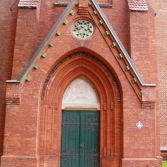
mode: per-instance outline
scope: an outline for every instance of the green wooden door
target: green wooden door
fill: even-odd
[[[61,156],[61,167],[98,167],[99,165],[99,112],[93,111],[63,111],[62,124],[62,135]]]

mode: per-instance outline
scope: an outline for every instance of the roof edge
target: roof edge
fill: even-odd
[[[100,8],[98,4],[97,4],[95,0],[90,0],[93,4],[96,9],[99,13],[99,15],[101,15],[103,21],[108,28],[110,32],[114,38],[116,42],[119,47],[120,50],[124,56],[126,60],[134,72],[141,85],[144,87],[155,87],[158,85],[154,84],[148,84],[144,83],[144,82],[137,70],[135,66],[132,62],[129,55],[121,42],[118,37],[114,30],[110,24],[108,20],[101,9]]]
[[[29,64],[28,65],[24,70],[18,79],[18,81],[23,81],[30,68],[31,68],[34,62],[35,62],[43,48],[47,46],[48,42],[51,38],[56,32],[57,31],[59,26],[62,22],[62,20],[70,11],[73,5],[74,7],[76,0],[72,0],[69,4],[65,10],[54,25],[53,26],[51,30],[47,36],[36,51],[35,52],[33,55],[32,59],[31,59]]]
[[[110,34],[112,35],[119,49],[122,53],[122,54],[129,65],[133,71],[136,77],[141,85],[141,86],[146,87],[154,87],[157,85],[155,84],[149,84],[145,83],[141,77],[138,72],[129,55],[121,42],[118,37],[114,30],[110,24],[108,20],[101,9],[97,2],[94,0],[89,0],[93,3],[92,4],[99,14],[103,22],[108,29]],[[37,59],[39,54],[42,54],[42,50],[47,46],[49,41],[56,32],[57,31],[59,27],[62,22],[63,18],[70,12],[71,8],[75,5],[76,1],[77,0],[71,0],[71,1],[65,10],[54,25],[53,26],[51,30],[46,37],[39,47],[35,52],[33,55],[33,56],[29,63],[20,76],[17,80],[17,81],[22,82],[25,78],[27,74],[33,65],[34,63]]]
[[[128,0],[128,4],[130,11],[135,12],[147,12],[148,10],[148,5],[146,1],[147,0]]]
[[[20,0],[18,4],[18,7],[21,8],[37,8],[39,5],[40,1],[38,0]]]

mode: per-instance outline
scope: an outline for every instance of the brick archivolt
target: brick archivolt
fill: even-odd
[[[41,102],[40,117],[39,153],[43,158],[44,154],[48,156],[57,155],[54,163],[59,164],[60,160],[61,134],[61,125],[62,101],[64,93],[66,89],[72,81],[79,77],[83,77],[90,81],[93,85],[96,90],[99,97],[100,105],[100,157],[107,158],[111,161],[116,160],[119,165],[122,155],[122,143],[121,139],[122,131],[122,126],[121,121],[122,115],[121,109],[120,94],[121,94],[114,76],[109,71],[107,67],[103,64],[103,66],[99,64],[98,59],[85,53],[79,53],[65,59],[64,58],[63,64],[54,67],[46,79],[45,83],[43,86],[43,93]],[[45,163],[42,160],[41,163]]]

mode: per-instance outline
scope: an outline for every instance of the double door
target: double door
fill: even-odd
[[[62,125],[61,156],[61,167],[99,167],[99,116],[99,112],[97,111],[63,111],[62,118]]]

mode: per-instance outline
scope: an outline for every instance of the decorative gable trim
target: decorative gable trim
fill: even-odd
[[[57,32],[59,27],[62,23],[66,15],[70,13],[71,9],[75,4],[76,0],[72,0],[69,4],[65,10],[54,25],[51,30],[47,36],[36,51],[33,56],[28,65],[24,70],[20,77],[19,76],[18,81],[23,82],[26,77],[26,76],[31,68],[33,67],[33,65],[40,55],[41,56],[44,58],[47,57],[47,54],[42,54],[42,50],[46,47],[48,46],[49,42],[53,35],[54,37],[55,33],[57,36],[61,35],[61,32]]]
[[[126,50],[119,39],[112,27],[97,3],[95,0],[90,0],[89,6],[87,9],[89,8],[89,12],[87,10],[87,15],[89,13],[90,15],[96,24],[97,27],[101,33],[103,38],[113,54],[113,55],[116,59],[119,65],[126,77],[129,82],[133,88],[136,94],[141,101],[142,97],[142,88],[140,87],[154,87],[157,85],[155,84],[148,84],[144,83],[132,61]],[[27,75],[30,70],[33,69],[36,61],[39,57],[44,58],[48,57],[47,56],[47,50],[45,53],[44,50],[49,47],[54,47],[52,46],[54,45],[50,44],[51,40],[54,36],[61,36],[62,33],[60,28],[61,24],[66,25],[67,20],[66,19],[67,16],[70,17],[75,15],[75,13],[72,9],[75,5],[76,4],[76,0],[72,0],[64,12],[60,17],[53,27],[50,32],[37,50],[34,55],[29,64],[22,74],[18,79],[18,81],[26,81],[30,82],[32,78],[30,78],[32,77]]]
[[[94,6],[98,12],[99,14],[100,17],[101,15],[102,22],[105,24],[109,31],[109,35],[110,33],[114,39],[116,43],[116,44],[122,53],[122,55],[125,59],[129,65],[129,68],[130,66],[132,70],[139,81],[142,87],[143,86],[153,86],[153,87],[157,85],[155,84],[148,84],[144,83],[143,79],[142,79],[133,63],[132,64],[132,60],[131,60],[129,55],[123,45],[119,39],[117,35],[110,24],[108,20],[102,11],[99,7],[97,3],[96,4],[95,0],[91,0]]]
[[[146,0],[128,0],[128,5],[130,10],[133,11],[148,11],[148,6]]]

